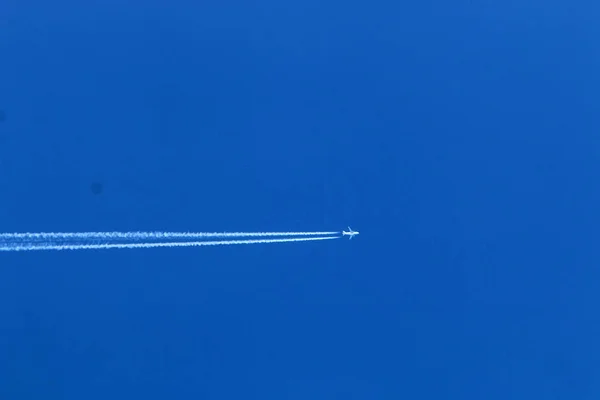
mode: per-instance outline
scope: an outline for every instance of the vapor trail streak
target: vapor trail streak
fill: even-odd
[[[134,249],[138,248],[179,247],[218,246],[249,244],[262,244],[275,243],[298,242],[323,240],[338,239],[340,236],[327,236],[325,237],[291,238],[261,239],[235,240],[209,241],[177,242],[147,242],[125,243],[73,243],[33,242],[19,241],[9,242],[0,240],[0,251],[22,251],[63,250],[80,250],[103,249]],[[91,239],[89,238],[74,237],[78,239]]]

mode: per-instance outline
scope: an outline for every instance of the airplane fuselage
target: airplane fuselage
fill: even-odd
[[[343,236],[349,236],[349,239],[352,239],[354,236],[359,234],[359,232],[358,231],[354,231],[348,227],[349,230],[347,231],[343,230],[342,233]]]

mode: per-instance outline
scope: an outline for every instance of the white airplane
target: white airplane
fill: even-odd
[[[358,231],[354,231],[349,227],[348,226],[348,231],[344,231],[343,229],[342,234],[344,236],[349,236],[349,240],[351,240],[354,236],[359,234],[359,232]]]

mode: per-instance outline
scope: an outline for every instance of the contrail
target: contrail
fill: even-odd
[[[146,240],[161,240],[166,241],[170,240],[191,239],[224,238],[258,237],[311,236],[323,236],[340,235],[340,232],[163,232],[159,231],[153,232],[147,232],[135,231],[133,232],[52,232],[30,233],[0,233],[0,243],[6,240],[71,240],[75,239],[84,240],[88,239],[113,241],[116,240],[128,240],[136,242]]]
[[[28,237],[23,238],[19,237],[10,237],[13,241],[0,240],[0,251],[30,251],[53,250],[120,249],[152,248],[163,247],[186,247],[209,246],[242,245],[240,244],[261,244],[274,243],[297,242],[323,240],[338,239],[340,236],[324,236],[326,237],[286,238],[264,239],[232,240],[210,241],[174,242],[146,242],[124,243],[76,243],[45,242],[27,241]],[[74,236],[74,238],[82,240],[91,239],[107,239],[104,237]],[[68,237],[60,236],[59,239],[72,239],[73,237]],[[0,237],[6,239],[5,235]]]

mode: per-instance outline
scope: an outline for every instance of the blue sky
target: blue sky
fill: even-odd
[[[0,254],[0,397],[8,399],[202,398],[319,399],[341,398],[592,399],[600,395],[598,291],[598,111],[598,6],[591,2],[412,2],[231,2],[208,4],[187,1],[97,2],[5,0],[0,6],[0,231],[330,231],[350,226],[362,232],[355,240],[209,248],[16,253]]]

